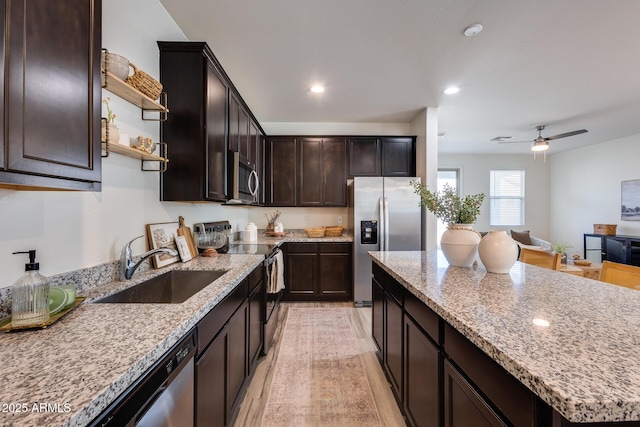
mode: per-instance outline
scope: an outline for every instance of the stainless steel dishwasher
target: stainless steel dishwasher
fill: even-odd
[[[195,329],[192,329],[186,336],[175,345],[155,364],[133,384],[95,420],[89,425],[103,427],[112,426],[165,427],[194,426],[194,366],[195,344]]]

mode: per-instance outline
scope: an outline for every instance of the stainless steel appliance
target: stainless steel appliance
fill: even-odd
[[[170,350],[151,368],[132,385],[96,419],[89,426],[112,427],[142,427],[150,426],[159,427],[194,426],[194,369],[195,341],[195,330],[191,330],[184,338]]]
[[[353,264],[354,268],[354,299],[357,306],[371,306],[371,261],[368,256],[369,251],[421,250],[421,212],[419,196],[415,193],[410,181],[420,178],[370,177],[356,177],[348,183],[349,193],[349,228],[354,230]]]
[[[229,175],[228,179],[229,185],[229,195],[230,199],[225,203],[230,204],[257,204],[258,200],[259,178],[254,165],[241,159],[238,152],[229,152]]]

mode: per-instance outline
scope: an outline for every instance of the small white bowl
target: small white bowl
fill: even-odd
[[[112,53],[108,53],[108,71],[110,72],[118,78],[124,81],[129,74],[129,63],[128,59],[120,55]],[[105,70],[105,55],[103,52],[102,59],[102,69]]]

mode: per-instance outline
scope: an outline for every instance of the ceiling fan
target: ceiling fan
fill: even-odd
[[[555,135],[547,137],[542,137],[541,132],[545,129],[545,125],[538,125],[536,128],[539,134],[537,138],[532,141],[512,141],[504,139],[500,137],[493,139],[500,143],[514,143],[533,142],[531,147],[532,151],[543,151],[549,149],[549,141],[552,140],[573,136],[588,132],[586,129],[577,130],[565,133]]]

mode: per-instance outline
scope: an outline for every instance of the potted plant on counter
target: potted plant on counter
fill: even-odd
[[[557,243],[551,245],[551,248],[553,252],[558,253],[561,255],[561,263],[567,264],[567,255],[566,253],[567,249],[572,247],[572,244],[568,242],[564,241],[565,242],[555,242]]]
[[[415,193],[419,195],[421,200],[420,204],[426,208],[446,224],[448,228],[442,235],[440,244],[443,254],[451,266],[470,267],[477,258],[477,248],[481,238],[480,234],[472,228],[479,215],[481,207],[486,195],[482,193],[461,197],[454,188],[446,184],[440,192],[431,192],[424,183],[416,181],[410,181],[414,188]]]

